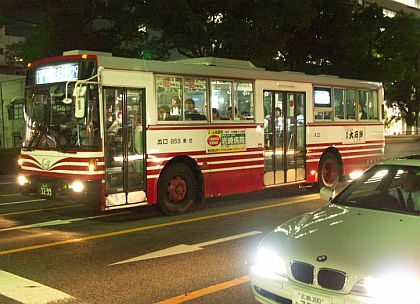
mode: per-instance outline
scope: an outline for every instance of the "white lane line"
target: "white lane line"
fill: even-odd
[[[229,241],[247,237],[263,233],[259,231],[251,231],[251,232],[240,234],[222,238],[200,243],[189,245],[181,244],[143,255],[125,260],[108,265],[109,266],[140,261],[176,255],[188,253],[204,249],[202,247]]]
[[[0,203],[0,206],[11,205],[21,204],[25,203],[34,202],[39,202],[47,200],[45,199],[36,199],[32,200],[18,201],[12,202]]]
[[[95,216],[91,216],[82,218],[77,218],[61,220],[54,220],[46,222],[35,223],[35,224],[17,226],[8,228],[0,229],[0,232],[7,231],[26,229],[35,228],[46,227],[53,226],[70,224],[76,222],[85,220],[89,220],[93,219],[102,218],[119,215],[128,214],[132,212],[130,211],[126,211],[124,212],[107,214]]]
[[[0,183],[0,185],[4,185],[17,184],[17,182],[2,182],[4,183]]]
[[[64,303],[67,301],[74,300],[75,298],[65,293],[28,279],[0,270],[0,294],[24,304],[35,304],[60,303]]]

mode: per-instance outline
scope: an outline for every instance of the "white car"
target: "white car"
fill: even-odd
[[[250,271],[252,287],[256,299],[262,303],[313,304],[420,304],[420,157],[417,157],[387,161],[372,167],[356,180],[349,184],[340,194],[333,198],[333,191],[323,188],[320,196],[328,200],[329,204],[319,210],[299,216],[277,227],[260,243]],[[409,195],[412,201],[407,202]]]

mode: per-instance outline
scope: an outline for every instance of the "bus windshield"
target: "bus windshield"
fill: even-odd
[[[68,97],[73,100],[70,102],[64,102],[65,95],[65,83],[38,86],[26,90],[24,148],[30,149],[67,150],[95,150],[99,149],[99,119],[97,85],[89,84],[86,89],[84,115],[80,118],[76,118],[75,111],[75,97],[72,97],[73,86],[68,86]]]

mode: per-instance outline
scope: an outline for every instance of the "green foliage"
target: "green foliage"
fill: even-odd
[[[18,170],[18,165],[17,163],[18,157],[20,153],[20,149],[18,148],[10,148],[6,149],[0,149],[0,159],[2,160],[0,163],[0,175],[4,175],[13,174],[17,172]]]
[[[59,55],[65,50],[80,49],[110,51],[115,55],[151,59],[167,59],[176,52],[187,57],[215,56],[252,61],[255,65],[271,70],[292,70],[315,74],[332,74],[344,77],[380,81],[385,84],[387,98],[399,107],[408,124],[414,122],[419,112],[419,69],[420,29],[419,18],[400,13],[394,18],[385,17],[381,7],[373,4],[363,8],[357,0],[245,0],[237,1],[215,0],[179,0],[175,1],[159,0],[92,0],[40,0],[36,1],[16,0],[2,0],[7,3],[0,14],[11,20],[12,12],[18,17],[22,11],[32,11],[37,13],[23,15],[28,17],[37,16],[33,33],[22,43],[8,46],[7,57],[11,63],[17,58],[23,58],[26,62],[45,57]]]

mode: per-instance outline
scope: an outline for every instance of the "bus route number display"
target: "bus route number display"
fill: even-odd
[[[246,139],[245,130],[238,130],[232,129],[234,130],[208,130],[207,139],[206,149],[207,153],[233,152],[240,151],[246,151]]]

